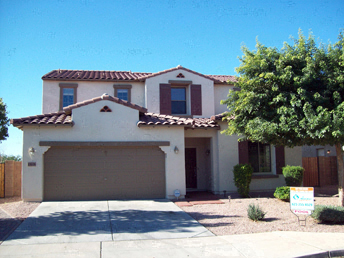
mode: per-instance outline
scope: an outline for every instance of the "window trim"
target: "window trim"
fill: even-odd
[[[77,92],[78,84],[76,83],[59,83],[60,91],[59,109],[59,111],[63,110],[63,89],[68,88],[74,89],[73,104],[77,103]]]
[[[123,89],[127,89],[128,91],[128,102],[131,102],[131,93],[132,85],[128,84],[115,84],[113,85],[114,91],[114,95],[116,98],[118,94],[118,90]]]
[[[192,83],[192,81],[190,80],[169,80],[168,83],[172,85],[185,86],[191,85]]]

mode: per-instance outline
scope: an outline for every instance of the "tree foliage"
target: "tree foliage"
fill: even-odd
[[[251,51],[245,46],[241,47],[244,54],[240,59],[241,64],[236,70],[239,74],[237,85],[242,91],[230,91],[228,99],[222,102],[228,106],[227,118],[229,118],[227,134],[238,134],[253,141],[289,146],[337,144],[344,142],[344,37],[344,31],[340,32],[337,43],[317,46],[314,37],[310,32],[307,39],[300,30],[298,39],[293,39],[294,44],[284,43],[282,50],[272,47],[267,47],[257,41],[256,50]]]
[[[8,131],[9,121],[10,121],[7,116],[8,112],[6,110],[6,104],[4,103],[3,102],[2,98],[0,98],[0,143],[8,137]]]
[[[328,144],[336,146],[338,170],[339,192],[340,205],[344,206],[344,166],[342,152],[342,146],[344,142],[344,30],[341,31],[335,44],[320,44],[318,47],[311,32],[307,39],[300,30],[297,39],[293,38],[293,44],[284,43],[281,51],[274,47],[267,47],[257,41],[256,50],[250,51],[246,46],[242,46],[243,55],[240,66],[236,70],[240,75],[236,86],[242,89],[238,91],[230,91],[227,100],[221,102],[229,108],[225,118],[228,123],[228,128],[224,133],[242,135],[241,139],[245,138],[254,141],[291,147],[306,145],[324,145]]]
[[[20,155],[14,156],[16,155],[12,155],[0,154],[0,163],[3,163],[8,160],[18,161],[22,161],[22,157]]]

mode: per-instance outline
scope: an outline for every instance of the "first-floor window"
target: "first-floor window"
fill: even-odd
[[[271,154],[270,145],[268,144],[259,143],[255,142],[249,142],[248,145],[249,159],[249,163],[252,165],[254,172],[271,172]]]
[[[174,114],[185,114],[187,113],[186,106],[186,88],[184,87],[172,87],[171,90],[171,113]]]

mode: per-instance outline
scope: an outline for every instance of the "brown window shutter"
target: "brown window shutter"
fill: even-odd
[[[249,164],[249,158],[248,145],[248,141],[240,141],[239,143],[238,141],[239,157],[239,164]]]
[[[278,174],[282,174],[282,169],[285,165],[285,153],[284,146],[275,146],[276,165],[276,173]]]
[[[191,85],[191,115],[202,115],[202,94],[201,85]]]
[[[169,84],[160,84],[160,113],[163,114],[170,115],[171,113],[171,85]]]

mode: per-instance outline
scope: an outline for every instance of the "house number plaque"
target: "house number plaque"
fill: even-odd
[[[36,162],[28,162],[28,166],[31,167],[36,166]]]

